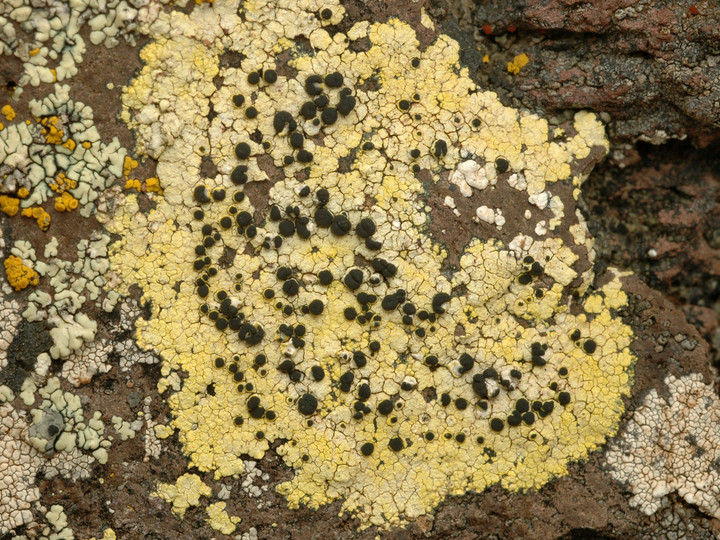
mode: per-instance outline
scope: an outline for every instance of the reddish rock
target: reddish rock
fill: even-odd
[[[690,136],[701,145],[718,138],[717,126],[720,121],[720,66],[716,60],[720,35],[720,13],[716,8],[694,9],[691,1],[642,4],[625,0],[602,0],[592,3],[557,0],[539,2],[511,1],[478,2],[471,16],[460,21],[468,27],[480,28],[488,25],[495,29],[493,35],[484,37],[476,33],[480,47],[489,53],[490,62],[480,67],[478,76],[490,83],[501,81],[509,96],[536,110],[543,110],[550,116],[571,109],[588,109],[611,114],[611,134],[615,142],[630,142],[644,138],[660,142],[670,137]],[[527,54],[532,61],[516,75],[507,74],[506,63],[521,52]],[[505,30],[509,26],[517,27],[517,32],[510,36]]]

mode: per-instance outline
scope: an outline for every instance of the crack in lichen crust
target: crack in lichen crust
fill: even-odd
[[[429,512],[445,498],[499,483],[510,490],[538,488],[614,435],[630,385],[632,331],[617,317],[626,302],[618,274],[610,270],[602,285],[594,284],[592,241],[574,204],[582,181],[581,162],[608,151],[602,127],[592,114],[577,113],[573,124],[550,134],[546,120],[502,106],[494,93],[478,89],[458,61],[458,44],[443,34],[421,51],[412,27],[396,18],[382,24],[358,22],[344,34],[334,30],[345,12],[337,1],[216,2],[185,14],[161,15],[150,31],[155,40],[141,52],[146,66],[124,93],[124,118],[138,135],[138,150],[158,159],[158,175],[163,191],[154,208],[141,213],[137,196],[128,193],[109,227],[122,238],[112,247],[111,263],[127,288],[136,283],[152,306],[152,317],[137,322],[139,345],[157,350],[164,358],[159,391],[171,390],[172,423],[193,466],[219,477],[243,472],[243,456],[260,459],[274,441],[285,440],[276,449],[296,475],[278,487],[291,504],[315,507],[343,498],[343,509],[361,517],[361,526],[397,524]],[[448,251],[428,234],[434,214],[423,198],[444,173],[458,169],[462,196],[504,189],[522,194],[522,208],[502,207],[459,216],[485,233],[466,244],[456,271],[442,269]],[[240,67],[221,67],[222,55],[234,54]]]

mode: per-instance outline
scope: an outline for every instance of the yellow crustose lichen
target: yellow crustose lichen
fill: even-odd
[[[502,106],[494,93],[478,89],[458,61],[458,44],[442,34],[422,52],[410,25],[395,19],[379,25],[359,21],[344,34],[324,29],[341,21],[344,11],[338,2],[299,1],[216,1],[187,14],[163,14],[151,29],[156,40],[141,52],[146,68],[124,92],[125,119],[138,135],[140,151],[156,158],[163,193],[147,213],[140,212],[138,195],[128,192],[108,227],[122,236],[110,256],[126,288],[137,283],[154,310],[150,319],[137,321],[139,345],[157,350],[164,360],[160,392],[172,387],[173,425],[193,466],[219,477],[243,472],[243,454],[260,460],[274,440],[288,440],[276,449],[296,475],[278,487],[291,504],[316,507],[337,499],[366,526],[396,524],[428,512],[447,496],[499,484],[511,490],[538,488],[614,434],[630,387],[631,331],[616,315],[627,301],[615,273],[591,294],[593,250],[581,217],[570,207],[582,181],[576,165],[594,149],[608,150],[602,127],[592,115],[578,113],[567,137],[552,138],[546,120]],[[468,172],[466,189],[481,201],[503,188],[519,197],[520,211],[509,204],[478,208],[476,220],[492,221],[491,233],[468,241],[456,270],[445,269],[446,249],[429,235],[435,212],[425,197],[455,169]],[[219,67],[222,54],[236,54],[242,67]],[[216,164],[217,175],[200,173],[204,159]]]

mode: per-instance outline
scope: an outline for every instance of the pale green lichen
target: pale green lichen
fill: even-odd
[[[6,0],[0,4],[0,55],[12,55],[22,62],[22,73],[12,90],[15,98],[19,98],[24,87],[69,80],[76,75],[87,52],[84,34],[94,46],[101,44],[108,48],[114,48],[123,40],[135,45],[138,29],[140,31],[156,18],[163,4],[172,3],[181,6],[188,0],[95,0],[49,0],[41,2],[26,0]]]

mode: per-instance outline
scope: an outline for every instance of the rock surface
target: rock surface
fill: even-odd
[[[549,116],[567,110],[587,108],[609,114],[613,143],[630,143],[643,139],[658,145],[671,139],[688,137],[703,144],[716,138],[720,119],[720,97],[717,81],[720,75],[718,60],[718,12],[712,5],[691,2],[635,2],[610,0],[588,3],[555,1],[543,2],[479,2],[466,8],[464,22],[479,31],[481,47],[486,45],[491,58],[489,80],[502,83],[508,92],[527,105],[544,109]],[[501,59],[527,53],[531,61],[514,76],[509,75]]]

